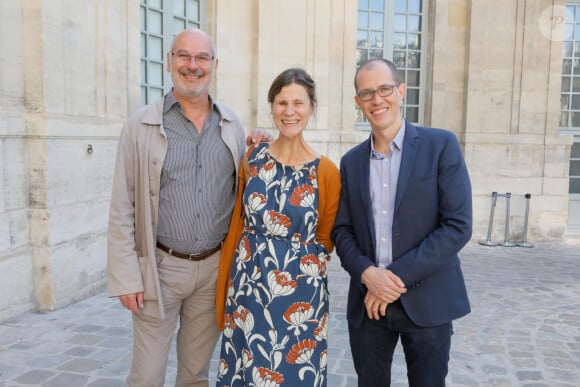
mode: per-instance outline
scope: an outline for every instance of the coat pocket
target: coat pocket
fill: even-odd
[[[143,284],[144,294],[144,301],[158,301],[157,287],[156,285],[158,281],[156,260],[152,257],[146,256],[139,256],[139,262]]]

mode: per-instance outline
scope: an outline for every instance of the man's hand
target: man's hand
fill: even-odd
[[[254,129],[247,138],[246,141],[246,145],[249,146],[253,144],[257,144],[261,142],[269,142],[273,141],[273,137],[270,133],[263,129]]]
[[[399,277],[389,270],[373,266],[369,266],[362,274],[361,279],[368,289],[368,291],[374,295],[377,299],[384,303],[391,303],[399,299],[400,295],[406,293],[407,290],[403,282]]]
[[[139,314],[141,309],[143,308],[143,292],[134,293],[130,294],[122,295],[118,297],[122,305],[129,310],[134,313]]]
[[[371,319],[379,320],[381,317],[385,317],[388,304],[387,302],[382,301],[369,291],[365,296],[364,302],[368,317]]]

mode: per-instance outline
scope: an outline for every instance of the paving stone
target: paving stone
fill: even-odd
[[[19,383],[31,385],[29,384],[39,384],[45,381],[49,378],[53,376],[55,372],[47,370],[33,370],[25,373],[15,378],[14,380]]]
[[[78,358],[69,361],[61,366],[57,367],[57,369],[66,371],[70,371],[79,373],[83,373],[93,371],[102,367],[103,366],[103,362],[98,361],[90,359]]]
[[[60,387],[71,386],[69,387],[76,386],[84,386],[89,378],[88,376],[84,375],[75,374],[69,373],[61,373],[48,381],[42,384],[43,387]]]
[[[124,380],[112,379],[100,379],[88,384],[87,383],[87,387],[123,387],[125,384]]]

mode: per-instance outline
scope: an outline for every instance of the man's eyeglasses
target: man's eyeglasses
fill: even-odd
[[[386,84],[380,86],[376,89],[367,89],[361,91],[357,94],[361,101],[366,102],[371,101],[374,97],[376,92],[381,97],[385,97],[390,96],[393,92],[395,87],[399,86],[399,84]]]
[[[215,57],[205,54],[192,55],[184,52],[178,52],[176,53],[172,52],[171,55],[176,58],[179,63],[183,64],[187,64],[191,62],[192,58],[194,58],[196,63],[200,66],[204,66],[209,64]]]

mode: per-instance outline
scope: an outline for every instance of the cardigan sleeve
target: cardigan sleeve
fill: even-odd
[[[338,169],[334,163],[326,156],[322,156],[319,164],[318,173],[318,192],[319,196],[318,211],[319,216],[316,234],[317,241],[323,244],[329,252],[332,252],[334,245],[330,236],[337,212],[340,195],[341,185],[340,174]]]
[[[216,288],[216,320],[219,331],[223,331],[224,327],[224,320],[225,306],[229,281],[229,277],[232,261],[240,239],[244,225],[243,195],[249,171],[247,157],[243,157],[238,177],[238,187],[234,207],[228,232],[221,250],[219,267]]]

